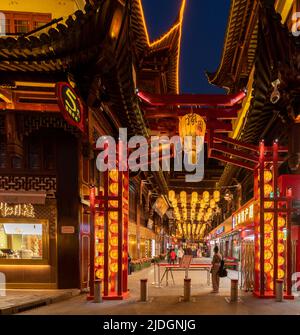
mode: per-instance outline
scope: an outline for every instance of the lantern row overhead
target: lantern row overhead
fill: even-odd
[[[205,231],[206,231],[207,225],[203,223],[192,224],[190,223],[178,223],[177,226],[176,233],[176,237],[179,239],[184,238],[189,239],[195,241],[199,241],[203,239]]]
[[[185,191],[181,191],[178,197],[174,191],[170,189],[168,196],[170,203],[171,203],[176,221],[180,222],[184,222],[188,221],[195,222],[195,221],[207,223],[212,220],[214,214],[219,208],[217,204],[220,200],[220,193],[218,190],[214,191],[212,197],[208,191],[206,191],[201,195],[196,192],[192,192],[188,200],[188,196]]]

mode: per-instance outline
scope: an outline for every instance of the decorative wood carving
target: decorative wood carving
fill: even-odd
[[[10,190],[19,191],[47,191],[47,198],[55,198],[56,186],[56,177],[50,176],[1,176],[0,183],[0,190],[4,190],[6,191]]]

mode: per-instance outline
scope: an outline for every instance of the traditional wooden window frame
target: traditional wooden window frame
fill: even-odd
[[[6,19],[6,20],[10,20],[8,25],[6,23],[6,30],[8,26],[10,31],[6,31],[5,35],[12,35],[23,34],[21,33],[16,32],[15,27],[15,20],[21,20],[28,21],[28,32],[29,32],[37,28],[36,26],[35,28],[35,22],[42,22],[45,24],[51,21],[52,19],[52,14],[50,13],[43,13],[29,12],[7,11],[2,11],[0,8],[0,12],[4,14]]]

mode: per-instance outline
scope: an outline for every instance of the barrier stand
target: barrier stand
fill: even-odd
[[[94,283],[94,303],[101,303],[103,302],[102,297],[102,280],[95,280]]]
[[[275,290],[276,296],[276,302],[282,302],[283,300],[283,280],[279,279],[277,279],[276,282],[276,292]]]
[[[244,288],[243,287],[242,282],[243,284],[243,278],[242,269],[242,265],[241,261],[238,261],[238,267],[237,265],[238,273],[238,279],[240,283],[240,289]]]
[[[186,302],[189,302],[191,298],[191,279],[187,278],[184,278],[184,299],[182,299]]]
[[[140,301],[143,302],[147,302],[148,298],[148,289],[147,285],[148,283],[148,279],[141,279],[140,282]]]
[[[154,282],[152,282],[152,286],[153,285],[157,286],[157,276],[156,271],[157,273],[156,269],[156,265],[155,261],[153,262],[154,268]]]
[[[160,266],[158,262],[157,266],[158,264],[158,287],[161,288],[161,283],[160,270]]]

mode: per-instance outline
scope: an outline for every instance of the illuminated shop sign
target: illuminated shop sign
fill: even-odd
[[[58,99],[58,103],[62,114],[67,123],[76,127],[84,133],[84,108],[82,103],[79,97],[74,90],[69,84],[64,82],[56,83],[56,94]]]
[[[220,227],[218,230],[217,228],[216,235],[218,235],[222,234],[225,230],[225,226]]]
[[[232,223],[233,229],[242,224],[249,222],[249,221],[254,219],[254,204],[251,204],[236,214],[233,215],[232,219]]]
[[[162,196],[158,198],[153,206],[153,208],[157,213],[160,217],[163,217],[167,211],[169,206],[168,205],[164,197],[163,198]]]
[[[35,217],[35,213],[34,208],[32,204],[15,204],[9,205],[8,203],[0,202],[0,216],[3,217],[24,217],[33,218]]]

